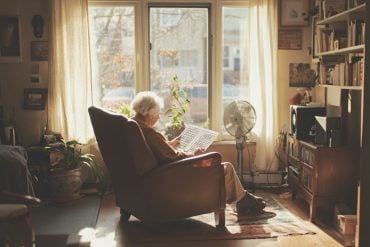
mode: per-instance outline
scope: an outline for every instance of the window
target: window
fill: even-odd
[[[147,90],[153,90],[164,98],[165,106],[164,112],[170,106],[171,82],[173,77],[177,76],[183,88],[187,92],[191,102],[190,109],[186,117],[186,121],[198,125],[202,125],[209,120],[213,129],[222,131],[222,113],[227,104],[236,99],[249,100],[248,60],[246,59],[249,51],[248,42],[249,29],[248,24],[249,11],[245,0],[215,0],[185,4],[183,0],[164,1],[160,3],[156,0],[149,0],[144,2],[123,0],[117,1],[94,1],[89,2],[89,12],[91,35],[91,55],[93,63],[93,87],[94,103],[112,110],[118,110],[122,103],[129,103],[138,91]],[[162,116],[160,127],[165,125],[169,118]],[[219,22],[223,25],[214,25]]]
[[[93,83],[93,91],[94,103],[108,109],[114,110],[118,110],[122,104],[131,102],[135,94],[135,40],[134,7],[130,6],[93,6],[89,6],[89,13],[91,36]]]
[[[249,34],[247,16],[248,18],[248,9],[245,7],[231,7],[227,6],[222,8],[222,21],[223,25],[222,34],[223,58],[223,65],[222,76],[223,80],[222,84],[223,90],[223,109],[234,100],[241,99],[248,100],[250,91],[249,86],[247,52],[248,52],[247,41]]]
[[[171,79],[177,75],[180,84],[179,86],[187,91],[190,102],[190,109],[185,117],[187,122],[202,125],[208,118],[208,50],[208,8],[199,7],[195,8],[187,7],[150,7],[149,23],[150,35],[150,83],[151,89],[157,92],[164,100],[167,104],[165,108],[170,106],[172,87],[175,86]],[[162,116],[161,119],[167,119]]]

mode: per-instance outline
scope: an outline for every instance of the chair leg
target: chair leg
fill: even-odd
[[[216,227],[225,227],[225,213],[224,209],[219,209],[221,210],[218,210],[214,212],[215,216],[215,221]]]
[[[24,246],[27,247],[32,247],[34,246],[35,238],[34,233],[32,227],[31,219],[32,217],[30,213],[29,214],[22,218],[19,223],[19,231],[20,229],[23,233],[23,238]]]
[[[127,222],[129,219],[131,215],[128,211],[122,208],[120,210],[120,218],[121,222]]]

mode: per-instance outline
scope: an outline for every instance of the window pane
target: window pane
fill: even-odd
[[[94,104],[100,105],[105,108],[113,110],[118,110],[123,103],[130,103],[135,94],[135,38],[134,7],[130,6],[121,6],[117,7],[111,6],[98,7],[98,6],[89,7],[89,13],[91,37],[91,50],[93,78],[93,88]]]
[[[223,50],[223,109],[234,100],[238,99],[249,100],[249,95],[250,91],[249,86],[249,82],[247,53],[249,52],[248,40],[249,32],[247,20],[248,16],[248,9],[241,7],[223,7],[223,31],[222,29]]]
[[[175,84],[172,78],[177,76],[181,87],[187,92],[190,102],[190,108],[185,117],[185,121],[200,125],[207,121],[208,115],[208,8],[196,8],[150,7],[150,41],[151,45],[150,56],[150,81],[151,89],[164,98],[165,106],[164,113],[171,105],[171,89]],[[161,116],[162,126],[169,118],[165,116]]]

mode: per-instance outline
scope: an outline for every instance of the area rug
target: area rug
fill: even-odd
[[[74,243],[81,244],[83,240],[86,243],[86,239],[82,240],[80,232],[84,229],[95,229],[101,202],[101,198],[99,196],[91,195],[82,198],[75,202],[69,205],[59,206],[55,205],[50,202],[43,203],[40,207],[33,208],[32,215],[32,226],[35,233],[37,246],[50,246],[50,243],[53,243],[53,246],[66,246],[67,244]]]
[[[122,224],[122,228],[123,234],[128,237],[130,241],[138,243],[153,242],[186,241],[216,240],[229,239],[244,239],[267,238],[290,235],[314,234],[314,231],[307,226],[299,219],[292,214],[275,199],[271,196],[266,194],[264,198],[268,204],[261,214],[253,216],[246,216],[238,217],[228,205],[225,211],[226,219],[226,228],[215,228],[214,217],[213,213],[192,217],[187,219],[160,225],[161,226],[150,228],[144,226],[141,222],[134,218],[128,222]]]

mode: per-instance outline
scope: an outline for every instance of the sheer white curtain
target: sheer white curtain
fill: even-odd
[[[278,166],[278,162],[274,157],[275,139],[278,132],[278,127],[277,74],[276,54],[277,52],[277,7],[278,1],[274,0],[250,0],[250,37],[249,41],[250,47],[250,58],[249,56],[250,74],[251,102],[255,107],[257,114],[257,122],[253,131],[255,135],[256,145],[256,150],[255,169],[262,171],[265,170],[277,170]]]
[[[87,0],[51,0],[51,7],[50,62],[48,109],[48,129],[52,131],[60,132],[66,140],[75,139],[82,142],[87,142],[93,135],[88,114],[87,109],[92,103],[90,51],[88,25],[88,9]]]

